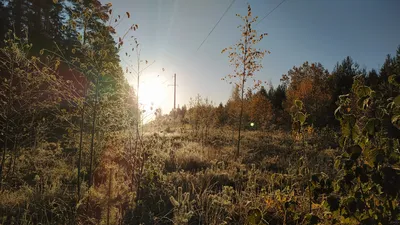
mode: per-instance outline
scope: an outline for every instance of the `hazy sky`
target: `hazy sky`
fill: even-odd
[[[232,86],[220,79],[232,71],[229,65],[227,55],[220,53],[222,49],[235,43],[241,37],[237,27],[242,21],[234,15],[238,13],[245,14],[247,9],[246,5],[248,1],[253,9],[253,15],[257,15],[261,18],[279,4],[282,0],[237,0],[198,52],[198,47],[219,19],[232,0],[116,0],[112,2],[115,12],[123,14],[128,10],[132,17],[118,28],[127,28],[129,21],[139,24],[139,29],[132,34],[137,37],[142,47],[142,59],[157,62],[143,74],[143,87],[147,89],[145,96],[150,94],[149,89],[154,88],[154,96],[158,101],[164,112],[169,112],[173,105],[173,87],[166,86],[173,83],[172,76],[177,73],[177,105],[187,104],[190,98],[199,94],[212,100],[217,104],[228,100]],[[270,34],[258,46],[272,52],[263,59],[264,69],[256,75],[260,80],[271,81],[276,87],[282,75],[295,65],[301,65],[304,61],[321,62],[330,72],[336,63],[349,55],[361,65],[368,69],[379,68],[387,54],[393,54],[400,43],[400,0],[287,0],[256,27],[261,32]],[[155,87],[149,84],[159,82]],[[125,62],[132,59],[123,57]],[[125,55],[125,51],[121,51],[121,55]],[[161,72],[161,68],[165,68],[165,72]]]

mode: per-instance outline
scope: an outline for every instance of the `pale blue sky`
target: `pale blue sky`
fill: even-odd
[[[126,11],[130,12],[132,21],[139,24],[139,29],[132,34],[137,37],[142,46],[142,58],[157,61],[144,75],[164,82],[165,90],[157,95],[166,95],[160,99],[163,112],[169,112],[173,105],[173,88],[166,85],[172,84],[172,74],[177,73],[177,105],[188,104],[189,98],[199,94],[212,100],[217,104],[228,100],[232,86],[220,79],[232,71],[229,65],[227,55],[220,53],[222,49],[235,43],[241,37],[237,27],[242,21],[234,15],[237,13],[246,14],[246,3],[250,3],[253,9],[253,13],[261,18],[279,4],[282,0],[237,0],[199,51],[196,50],[229,5],[232,0],[112,0],[114,11],[122,14]],[[321,62],[330,72],[336,63],[349,55],[361,65],[368,69],[380,67],[387,53],[393,54],[400,43],[400,13],[400,0],[287,0],[256,27],[260,31],[270,34],[258,46],[272,52],[263,59],[264,69],[255,76],[264,81],[271,80],[276,87],[282,75],[295,65],[301,65],[304,61]],[[120,29],[129,26],[127,19]],[[165,68],[165,72],[161,73],[161,68]],[[158,73],[161,78],[155,78]]]

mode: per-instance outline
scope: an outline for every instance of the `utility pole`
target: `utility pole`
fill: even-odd
[[[170,86],[174,86],[174,100],[173,111],[173,115],[175,119],[176,111],[176,86],[177,88],[176,81],[176,72],[173,77],[174,79],[174,84],[172,85],[167,85]]]
[[[176,109],[176,72],[174,75],[174,112]]]

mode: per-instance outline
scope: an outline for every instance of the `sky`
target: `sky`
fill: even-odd
[[[112,0],[114,13],[124,15],[127,10],[130,14],[130,19],[125,19],[116,29],[121,33],[133,23],[139,24],[139,29],[131,33],[139,41],[141,48],[141,60],[155,61],[141,76],[141,94],[143,103],[148,105],[151,100],[156,106],[162,108],[163,113],[168,113],[173,106],[173,76],[176,72],[177,80],[177,106],[188,105],[190,98],[198,94],[213,101],[216,105],[227,101],[232,91],[232,85],[220,79],[233,71],[229,64],[227,54],[221,54],[221,50],[234,44],[240,39],[240,32],[237,27],[242,21],[234,14],[246,14],[248,2],[253,10],[253,15],[257,15],[260,19],[279,4],[282,0],[236,0],[210,36],[198,51],[197,49],[233,0]],[[269,35],[258,44],[259,48],[271,51],[263,60],[263,70],[256,74],[256,78],[265,81],[271,81],[275,87],[279,84],[281,76],[294,66],[299,66],[305,61],[322,63],[325,68],[331,71],[336,63],[349,55],[365,69],[380,68],[387,54],[394,54],[400,43],[400,0],[287,0],[255,27],[260,34],[265,32]],[[135,57],[126,57],[124,52],[132,53],[131,46],[125,43],[120,53],[123,66],[134,65]],[[128,81],[137,87],[131,74],[126,74]]]

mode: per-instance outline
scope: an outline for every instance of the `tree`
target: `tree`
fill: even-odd
[[[0,0],[0,38],[3,39],[4,39],[8,29],[10,28],[9,25],[11,24],[9,20],[11,16],[10,13],[9,7],[8,7],[5,5],[9,3],[3,0]],[[0,46],[3,46],[4,43],[0,43]]]
[[[4,37],[8,30],[12,30],[18,38],[25,39],[31,43],[35,43],[30,50],[30,54],[39,53],[40,50],[44,48],[54,50],[56,49],[56,45],[65,51],[68,46],[69,40],[73,40],[77,37],[71,35],[62,27],[66,25],[67,9],[68,2],[64,0],[55,1],[45,0],[1,0],[0,7],[1,17],[5,16],[6,18],[1,18],[0,29],[0,37],[4,38]]]
[[[111,76],[116,74],[114,65],[118,62],[117,50],[115,46],[115,43],[105,23],[109,18],[108,13],[111,6],[109,5],[102,6],[101,2],[95,1],[90,3],[84,1],[83,4],[76,4],[72,11],[73,11],[70,21],[71,26],[78,34],[81,28],[83,31],[83,37],[79,38],[83,41],[79,45],[72,49],[73,53],[78,49],[79,50],[78,54],[83,57],[77,62],[80,68],[85,68],[84,73],[91,83],[89,87],[93,86],[93,92],[90,92],[88,97],[92,99],[91,132],[89,170],[89,189],[92,185],[95,150],[95,139],[96,129],[98,122],[99,107],[101,98],[101,87],[104,87],[103,82],[107,82],[107,76]],[[77,26],[81,20],[84,27]]]
[[[194,98],[190,98],[189,107],[188,111],[187,111],[186,115],[190,124],[192,128],[192,132],[195,137],[198,137],[200,130],[201,132],[202,126],[202,119],[204,115],[202,115],[202,111],[203,111],[202,107],[204,106],[204,100],[199,94]]]
[[[275,89],[273,86],[268,90],[267,97],[271,102],[271,103],[276,110],[283,110],[283,103],[286,99],[286,86],[283,84],[279,84]]]
[[[49,140],[54,130],[54,128],[60,126],[60,113],[57,108],[62,99],[68,101],[71,96],[67,93],[74,91],[72,87],[58,76],[57,77],[56,69],[59,62],[55,60],[48,61],[46,65],[36,57],[28,57],[30,46],[25,43],[21,43],[13,39],[8,39],[5,47],[0,49],[0,72],[3,76],[0,82],[0,108],[2,109],[0,113],[0,139],[3,148],[0,169],[0,187],[3,180],[3,171],[5,163],[5,156],[10,149],[29,148],[36,149],[39,143]]]
[[[240,107],[241,103],[240,98],[239,88],[240,87],[236,86],[232,89],[232,91],[231,95],[226,104],[225,109],[226,107],[227,117],[227,124],[228,124],[233,127],[236,126],[237,126],[239,111],[240,113]]]
[[[276,89],[271,85],[270,89],[268,90],[267,97],[271,103],[272,105],[274,117],[273,118],[273,123],[279,125],[288,125],[289,118],[290,118],[288,113],[284,111],[284,102],[286,102],[286,85],[284,84],[279,84]]]
[[[379,85],[378,89],[386,98],[395,97],[399,93],[397,89],[393,88],[389,83],[389,77],[396,74],[396,75],[400,74],[400,46],[399,46],[396,53],[396,56],[392,57],[391,55],[387,55],[387,56],[383,65],[380,70],[379,79]]]
[[[262,67],[261,61],[267,51],[255,48],[255,46],[268,34],[264,33],[258,36],[256,30],[251,27],[256,22],[258,18],[257,16],[253,17],[250,5],[248,4],[247,16],[236,15],[243,20],[243,25],[238,26],[241,32],[241,38],[239,42],[228,48],[223,49],[222,53],[228,51],[229,53],[228,57],[231,65],[234,69],[234,72],[221,79],[223,80],[227,79],[234,80],[236,85],[240,90],[240,110],[239,114],[238,137],[236,156],[239,156],[240,150],[241,133],[243,116],[244,100],[245,84],[248,79],[253,79],[253,87],[255,88],[261,86],[261,81],[257,80],[257,82],[254,78],[255,73],[259,71]]]
[[[372,89],[377,90],[379,82],[379,75],[375,69],[372,69],[372,70],[368,72],[368,76],[366,78],[367,85],[371,87]]]
[[[266,90],[262,87],[252,98],[249,103],[248,112],[249,110],[249,115],[251,122],[255,123],[255,127],[265,130],[270,123],[273,117],[273,114],[272,105],[268,99],[266,95]]]
[[[116,167],[120,174],[114,173],[112,177],[121,184],[127,181],[120,178],[125,177],[136,165],[124,157],[130,149],[131,131],[137,121],[135,92],[128,84],[119,63],[118,46],[124,41],[121,35],[119,43],[114,42],[113,27],[107,25],[112,17],[110,4],[103,5],[97,1],[76,1],[72,2],[60,1],[51,1],[1,0],[0,10],[11,17],[0,22],[1,28],[10,29],[15,24],[17,35],[11,33],[12,40],[5,39],[0,48],[0,71],[2,75],[0,82],[0,182],[7,191],[12,191],[26,184],[32,191],[32,195],[43,200],[36,201],[25,208],[27,215],[34,210],[36,215],[20,219],[19,216],[6,209],[5,223],[23,223],[28,220],[37,223],[79,223],[81,204],[76,202],[76,193],[71,184],[86,185],[80,178],[86,178],[92,184],[91,190],[101,192],[102,178],[106,167]],[[44,203],[50,197],[53,205],[64,209],[57,217],[42,215],[52,210]],[[126,193],[123,200],[114,201],[112,194],[108,194],[109,208],[129,201]],[[89,200],[89,191],[83,195],[90,202],[99,201],[94,198]],[[101,212],[94,215],[100,224]],[[34,209],[37,205],[42,205],[43,212]],[[127,183],[114,188],[126,188]],[[78,163],[78,177],[74,171]],[[70,14],[65,17],[65,10],[70,10]],[[85,21],[83,26],[78,26],[79,21]],[[90,217],[91,212],[86,211],[85,216]],[[14,177],[23,182],[13,182]],[[81,142],[78,153],[79,138]],[[88,173],[89,163],[91,168]],[[111,213],[106,218],[112,217]]]
[[[215,110],[216,118],[216,125],[217,127],[221,127],[225,125],[227,123],[228,117],[226,110],[226,109],[221,102]]]
[[[282,79],[288,87],[287,92],[286,110],[289,112],[294,103],[295,100],[299,100],[303,102],[306,108],[306,110],[310,115],[311,124],[319,125],[326,124],[327,115],[329,116],[327,108],[330,104],[331,94],[328,82],[329,72],[319,63],[311,63],[306,62],[299,67],[293,67],[293,69],[289,70],[287,75],[283,75]]]
[[[32,51],[37,53],[42,49],[47,49],[52,50],[56,49],[56,45],[62,49],[65,47],[67,47],[64,40],[70,38],[65,34],[65,30],[61,28],[64,26],[63,20],[64,22],[66,18],[65,6],[64,8],[65,0],[53,1],[34,0],[30,6],[28,11],[22,12],[27,14],[28,18],[27,25],[28,23],[28,33],[29,31],[28,40],[32,43],[36,43],[33,47]]]
[[[51,51],[47,51],[63,59],[63,62],[68,65],[70,71],[77,71],[82,74],[87,82],[81,84],[83,91],[83,103],[79,105],[80,122],[79,131],[79,147],[78,170],[78,198],[80,198],[81,170],[83,149],[84,145],[84,130],[90,130],[89,164],[88,173],[89,180],[88,181],[89,189],[92,185],[93,176],[95,169],[98,164],[98,156],[101,152],[110,133],[123,129],[130,125],[132,117],[137,118],[132,112],[136,111],[136,107],[132,106],[132,99],[136,103],[136,99],[132,98],[133,91],[127,84],[120,66],[119,65],[118,47],[122,45],[125,34],[119,38],[118,45],[114,40],[115,30],[111,23],[112,13],[111,4],[102,5],[99,1],[85,1],[81,2],[74,2],[67,7],[68,15],[68,23],[62,28],[68,31],[72,36],[77,38],[77,41],[70,41],[70,45],[69,53],[64,54],[62,49],[56,52]],[[114,118],[122,118],[129,117],[124,123],[120,123]],[[126,32],[137,29],[137,25],[133,24]],[[120,102],[127,96],[131,96],[125,103]],[[130,108],[130,112],[124,111],[125,107]],[[119,115],[115,117],[111,117],[108,115]]]
[[[332,91],[332,96],[329,111],[333,111],[336,109],[340,94],[341,95],[348,94],[352,86],[354,77],[364,72],[360,68],[359,64],[353,60],[349,55],[340,63],[338,62],[335,66],[328,81]],[[330,117],[329,122],[338,125],[336,120],[332,117]]]
[[[359,66],[352,58],[348,56],[339,64],[339,63],[336,64],[332,72],[332,75],[330,79],[330,84],[333,88],[333,100],[336,101],[340,95],[347,94],[351,88],[353,83],[353,78],[361,72]]]

